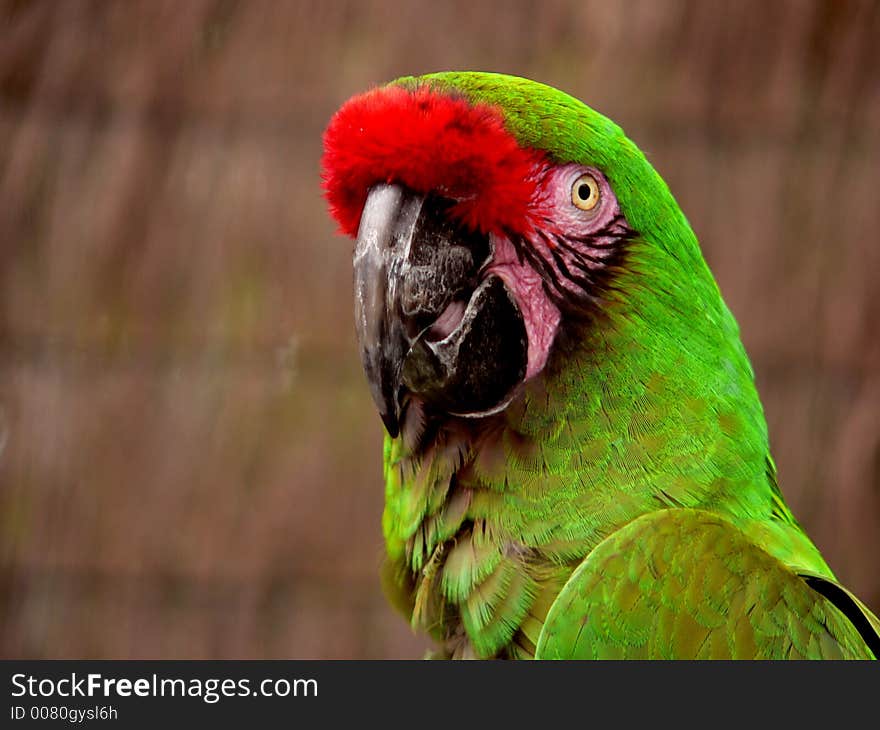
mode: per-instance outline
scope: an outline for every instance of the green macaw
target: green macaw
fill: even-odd
[[[663,180],[616,124],[565,93],[529,80],[491,73],[451,72],[403,78],[350,99],[333,117],[324,135],[323,189],[342,232],[357,238],[354,261],[356,331],[371,391],[385,425],[384,587],[392,603],[439,642],[438,656],[454,658],[873,658],[880,656],[880,622],[832,573],[785,503],[779,488],[754,375],[733,318],[701,254],[695,235]]]

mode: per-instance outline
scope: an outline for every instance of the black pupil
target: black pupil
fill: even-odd
[[[586,201],[589,199],[591,193],[591,189],[589,185],[585,183],[581,183],[578,188],[578,195],[581,200]]]

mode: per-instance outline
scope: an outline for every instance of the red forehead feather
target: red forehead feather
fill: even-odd
[[[452,212],[465,225],[486,232],[516,231],[525,232],[530,228],[528,210],[536,185],[535,174],[545,158],[539,151],[521,148],[506,128],[499,110],[422,87],[413,90],[392,86],[373,90],[350,99],[333,116],[324,134],[323,185],[330,208],[343,233],[355,237],[369,187],[379,183],[399,183],[421,194],[433,193],[459,201]]]

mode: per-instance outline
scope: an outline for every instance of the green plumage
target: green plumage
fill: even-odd
[[[847,617],[795,573],[720,516],[700,510],[676,509],[651,512],[627,524],[595,548],[576,570],[549,612],[537,649],[539,658],[565,659],[578,658],[642,659],[663,658],[730,659],[734,658],[839,659],[870,659],[872,654]]]
[[[662,179],[616,125],[564,93],[530,81],[492,74],[450,73],[394,82],[406,86],[425,84],[501,108],[508,128],[522,145],[547,151],[555,161],[594,165],[605,173],[632,228],[638,232],[604,299],[601,315],[574,335],[557,340],[546,368],[504,412],[489,420],[450,419],[427,449],[385,438],[386,506],[383,521],[388,556],[384,583],[395,604],[444,645],[443,655],[469,657],[574,657],[705,658],[872,657],[872,653],[851,619],[800,576],[833,583],[835,577],[785,505],[777,484],[763,411],[735,321],[721,297],[689,225]],[[851,602],[866,624],[878,622],[860,603]]]

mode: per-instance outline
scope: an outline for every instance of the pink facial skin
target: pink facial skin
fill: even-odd
[[[507,237],[491,236],[494,254],[487,273],[498,275],[513,295],[523,318],[528,340],[528,349],[526,379],[528,380],[541,371],[545,365],[560,322],[560,311],[545,293],[543,281],[539,273],[523,260],[522,264],[513,244]]]
[[[531,217],[535,222],[533,232],[517,243],[504,236],[492,235],[493,255],[484,275],[494,274],[501,278],[516,300],[523,318],[528,338],[527,380],[540,373],[545,366],[560,323],[561,313],[553,298],[589,298],[595,295],[579,282],[606,266],[619,240],[628,230],[617,200],[606,178],[595,168],[574,164],[544,168],[538,174],[539,183],[532,201]],[[587,211],[576,206],[572,200],[572,188],[583,174],[590,174],[598,184],[600,197],[595,207]],[[545,270],[543,274],[535,268],[535,257]],[[518,249],[528,246],[531,250],[528,256]]]

